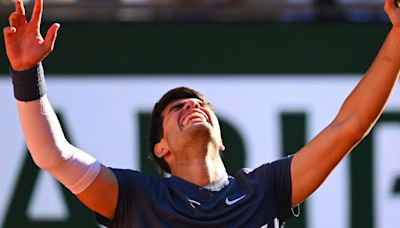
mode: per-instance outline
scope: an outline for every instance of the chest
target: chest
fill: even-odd
[[[144,213],[143,217],[151,217],[156,218],[161,224],[182,224],[182,227],[260,227],[268,223],[272,224],[276,214],[275,203],[265,187],[255,184],[249,185],[242,185],[238,183],[233,183],[222,190],[215,192],[204,189],[166,188],[156,194],[148,193],[146,205],[143,205],[142,212]]]

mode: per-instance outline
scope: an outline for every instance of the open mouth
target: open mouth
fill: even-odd
[[[203,111],[195,110],[197,111],[190,112],[183,117],[180,122],[180,125],[183,127],[185,127],[191,124],[199,122],[206,122],[211,124],[209,118],[206,113],[202,112]]]

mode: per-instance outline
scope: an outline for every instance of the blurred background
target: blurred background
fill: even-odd
[[[370,65],[391,26],[383,10],[383,0],[137,0],[45,0],[42,29],[42,35],[53,22],[61,23],[54,52],[49,55],[44,62],[50,99],[59,117],[69,141],[92,154],[107,166],[134,169],[157,175],[146,154],[146,134],[150,112],[155,102],[164,92],[176,86],[186,85],[201,90],[216,107],[227,149],[222,156],[230,174],[242,167],[253,168],[297,151],[331,121],[345,98]],[[286,228],[397,228],[400,205],[400,96],[397,88],[382,117],[373,131],[335,170],[323,185],[302,205],[300,218],[289,221]],[[25,145],[19,123],[8,72],[8,63],[1,35],[0,70],[0,227],[98,227],[91,212],[86,209],[65,189],[44,172],[38,170],[32,162]],[[0,0],[0,26],[7,26],[8,16],[13,10],[13,1]],[[28,16],[31,12],[33,1],[25,1]]]
[[[210,21],[214,22],[233,21],[237,22],[242,21],[285,22],[289,21],[294,22],[348,21],[349,22],[381,22],[387,20],[382,13],[382,0],[287,0],[175,0],[101,0],[97,1],[93,0],[48,0],[46,3],[46,19],[54,18],[64,21],[129,21],[133,22],[144,21],[148,22],[163,21]],[[2,10],[1,16],[7,16],[7,10],[12,4],[12,0],[1,0]],[[29,4],[33,0],[23,1]]]

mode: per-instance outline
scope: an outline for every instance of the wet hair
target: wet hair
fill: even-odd
[[[160,171],[164,171],[168,173],[171,173],[170,167],[166,162],[164,158],[160,158],[155,155],[154,148],[157,143],[162,139],[163,135],[163,118],[162,113],[167,106],[172,102],[179,99],[196,98],[203,102],[207,102],[205,96],[201,93],[193,89],[186,87],[178,87],[168,91],[168,92],[164,94],[161,98],[155,105],[152,112],[150,126],[148,134],[148,154],[149,158],[153,160],[157,166]]]

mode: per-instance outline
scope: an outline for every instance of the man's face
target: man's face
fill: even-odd
[[[219,150],[224,150],[222,143],[219,123],[216,116],[208,103],[195,98],[188,98],[186,99],[179,99],[171,102],[162,112],[163,122],[163,137],[161,141],[165,140],[170,150],[174,152],[179,151],[183,151],[188,147],[193,146],[197,146],[202,143],[214,143]]]

